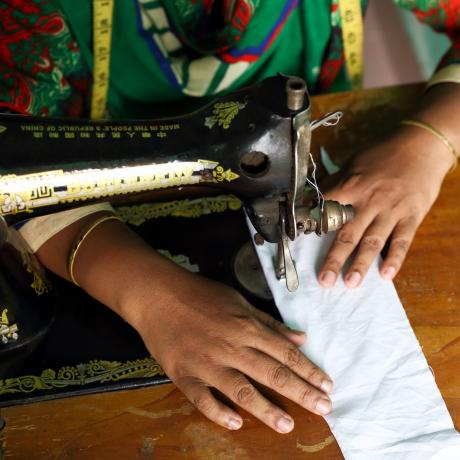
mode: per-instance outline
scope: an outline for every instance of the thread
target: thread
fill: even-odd
[[[312,180],[310,180],[307,176],[307,184],[315,190],[317,197],[319,207],[320,205],[321,212],[323,212],[324,208],[324,204],[325,200],[323,195],[321,191],[318,186],[316,176],[317,166],[311,153],[310,151],[309,156],[310,160],[313,166],[313,170],[311,176]]]

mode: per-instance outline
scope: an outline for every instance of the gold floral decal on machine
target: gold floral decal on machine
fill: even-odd
[[[226,211],[239,211],[242,207],[242,201],[233,195],[220,195],[215,197],[205,197],[194,199],[186,199],[160,203],[147,203],[138,205],[124,206],[117,207],[117,212],[122,220],[132,225],[139,226],[149,220],[164,217],[198,218],[204,215],[208,215],[214,213],[222,213]]]
[[[52,206],[64,203],[77,202],[125,194],[135,192],[149,191],[188,185],[196,185],[204,182],[219,183],[225,181],[230,182],[239,178],[239,175],[229,169],[226,169],[217,162],[208,160],[200,160],[185,162],[173,161],[161,164],[151,164],[98,169],[86,169],[71,171],[57,170],[31,174],[19,175],[5,175],[0,177],[0,214],[5,215],[26,212],[32,212],[36,208],[44,206]]]
[[[47,390],[63,388],[70,386],[82,386],[94,383],[101,383],[114,382],[127,379],[138,378],[148,378],[166,374],[156,361],[152,358],[146,358],[133,361],[122,362],[99,360],[93,360],[87,363],[71,366],[62,367],[58,372],[52,369],[47,369],[42,372],[40,376],[28,375],[0,380],[0,395],[20,393],[29,393],[39,390]]]
[[[1,315],[0,322],[0,332],[1,342],[4,344],[8,343],[11,340],[16,341],[18,338],[18,327],[16,323],[10,324],[8,316],[8,309],[4,308]]]
[[[245,108],[248,102],[229,101],[231,102],[221,102],[214,104],[213,109],[212,115],[205,118],[205,124],[209,129],[213,128],[216,123],[224,129],[228,129],[230,126],[234,118],[238,115],[239,111]]]
[[[207,161],[206,163],[207,172],[203,176],[203,180],[206,181],[216,182],[220,183],[225,181],[230,182],[241,177],[230,169],[225,170],[218,162]],[[199,161],[204,163],[201,159]]]

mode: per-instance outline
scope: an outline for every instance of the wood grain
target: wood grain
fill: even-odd
[[[152,388],[87,396],[8,408],[2,411],[7,423],[1,437],[5,459],[79,459],[199,459],[240,460],[260,458],[273,459],[303,459],[334,460],[343,458],[338,446],[322,418],[309,414],[283,398],[275,397],[296,419],[296,429],[288,435],[278,435],[247,414],[243,414],[245,423],[240,432],[230,432],[216,426],[202,417],[173,385]],[[397,289],[456,425],[460,430],[460,255],[459,240],[460,208],[458,200],[460,195],[460,167],[456,172],[448,176],[438,200],[420,228],[405,265],[396,282]],[[420,93],[421,86],[408,86],[316,97],[314,101],[314,117],[339,108],[347,112],[340,128],[323,128],[315,133],[315,145],[326,145],[329,151],[342,161],[394,129],[398,121],[407,114]]]

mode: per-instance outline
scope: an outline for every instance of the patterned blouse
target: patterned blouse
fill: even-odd
[[[202,103],[218,94],[258,81],[277,72],[305,77],[311,93],[350,89],[345,70],[339,0],[148,0],[115,1],[108,108],[111,117],[149,117],[169,114],[197,102]],[[1,0],[0,5],[0,110],[43,116],[88,116],[92,62],[92,0]],[[439,64],[439,69],[454,64],[460,64],[460,0],[394,0],[399,6],[412,10],[419,20],[448,35],[453,44]],[[367,0],[362,0],[362,11],[366,10]]]

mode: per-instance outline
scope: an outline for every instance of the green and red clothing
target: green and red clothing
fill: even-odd
[[[166,108],[184,107],[196,101],[202,102],[219,94],[253,83],[279,72],[305,77],[311,93],[351,89],[345,70],[339,0],[219,0],[125,0],[115,2],[113,25],[108,111],[112,117],[152,117],[165,113]],[[58,116],[88,116],[92,62],[92,1],[85,0],[1,0],[0,5],[0,109],[26,114]],[[394,0],[397,4],[413,11],[420,20],[447,34],[452,39],[452,46],[442,60],[441,66],[460,62],[460,0]],[[362,0],[362,11],[366,10],[367,0]]]

